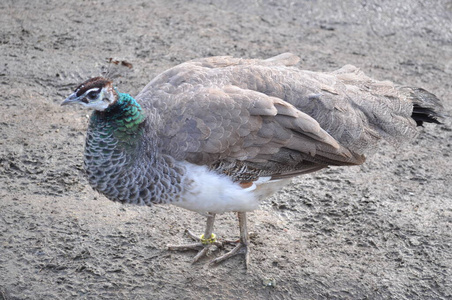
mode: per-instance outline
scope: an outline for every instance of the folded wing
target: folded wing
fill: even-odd
[[[150,82],[136,98],[146,109],[156,110],[159,114],[159,120],[149,126],[157,126],[156,142],[161,150],[177,159],[201,165],[206,165],[232,176],[237,180],[247,180],[263,176],[278,178],[289,177],[318,170],[329,165],[350,165],[364,163],[364,153],[375,147],[382,138],[396,141],[416,135],[411,117],[412,104],[392,83],[374,81],[352,66],[347,66],[333,73],[319,73],[304,71],[292,66],[298,62],[298,57],[291,54],[283,54],[267,60],[247,60],[228,57],[214,57],[184,63],[163,73]]]

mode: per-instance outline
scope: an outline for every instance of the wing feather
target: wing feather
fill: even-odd
[[[136,99],[147,109],[159,112],[159,118],[152,124],[157,132],[155,139],[162,152],[177,159],[224,169],[229,165],[229,170],[240,167],[249,171],[250,176],[258,174],[283,178],[317,170],[328,165],[340,165],[361,164],[365,161],[364,153],[375,146],[382,138],[398,140],[403,133],[413,134],[409,117],[412,107],[392,83],[373,81],[352,65],[330,73],[316,73],[292,67],[300,59],[290,53],[265,60],[250,60],[227,57],[215,57],[191,61],[175,67],[159,75],[140,92]]]

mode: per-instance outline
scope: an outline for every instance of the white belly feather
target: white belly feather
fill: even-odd
[[[270,177],[261,178],[248,188],[243,188],[237,183],[232,181],[229,177],[215,173],[204,166],[200,166],[185,162],[182,165],[186,168],[187,172],[183,182],[184,186],[183,192],[180,201],[172,203],[175,205],[190,210],[202,213],[208,212],[215,213],[220,213],[233,211],[240,212],[252,211],[258,208],[260,199],[267,197],[274,193],[291,180],[283,180],[269,181]]]

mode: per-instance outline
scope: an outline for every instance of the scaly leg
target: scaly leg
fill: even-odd
[[[249,237],[247,227],[247,221],[246,212],[238,212],[239,225],[240,231],[240,240],[238,244],[229,252],[211,261],[211,264],[219,263],[227,259],[236,255],[244,252],[245,256],[245,264],[247,269],[249,265]]]
[[[213,235],[213,228],[216,214],[212,213],[209,213],[207,218],[205,231],[203,235],[199,237],[195,235],[191,232],[187,230],[188,235],[197,242],[189,244],[183,245],[168,245],[168,250],[178,251],[199,250],[198,254],[193,258],[193,263],[197,262],[201,257],[207,256],[208,252],[212,250],[212,245],[214,245],[218,248],[222,247],[223,243],[216,241],[215,233]]]
[[[198,254],[194,257],[193,262],[194,263],[200,259],[208,255],[209,251],[212,251],[212,245],[214,245],[218,248],[223,248],[224,244],[237,244],[232,250],[221,256],[211,261],[210,264],[214,264],[219,263],[238,254],[245,254],[245,259],[246,269],[249,265],[249,237],[247,227],[247,221],[246,212],[238,212],[239,225],[240,231],[240,240],[224,240],[221,242],[216,240],[216,236],[213,233],[213,227],[215,219],[215,213],[209,213],[206,224],[206,228],[204,234],[199,237],[187,230],[188,235],[197,242],[191,244],[181,245],[168,245],[168,250],[178,251],[199,250]]]

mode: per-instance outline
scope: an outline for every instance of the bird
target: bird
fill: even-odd
[[[207,218],[204,234],[199,236],[188,231],[195,242],[185,245],[168,245],[169,250],[198,250],[193,262],[207,256],[213,249],[234,243],[232,250],[213,259],[210,263],[219,263],[238,254],[244,254],[246,268],[250,262],[250,243],[247,225],[247,213],[257,209],[260,202],[288,184],[293,177],[321,170],[330,166],[350,166],[363,164],[368,156],[385,141],[396,146],[413,140],[418,134],[417,126],[422,126],[425,122],[441,124],[443,106],[435,95],[423,89],[397,85],[389,81],[378,81],[367,76],[357,67],[348,65],[331,72],[315,72],[301,69],[298,65],[300,58],[292,53],[285,53],[266,59],[251,59],[217,56],[192,60],[170,68],[154,78],[135,97],[119,91],[107,77],[94,77],[83,82],[61,104],[79,104],[93,111],[90,117],[85,142],[84,165],[90,186],[111,200],[139,205],[170,204],[200,213]],[[219,240],[213,232],[215,215],[228,212],[237,212],[241,238],[233,240]]]

